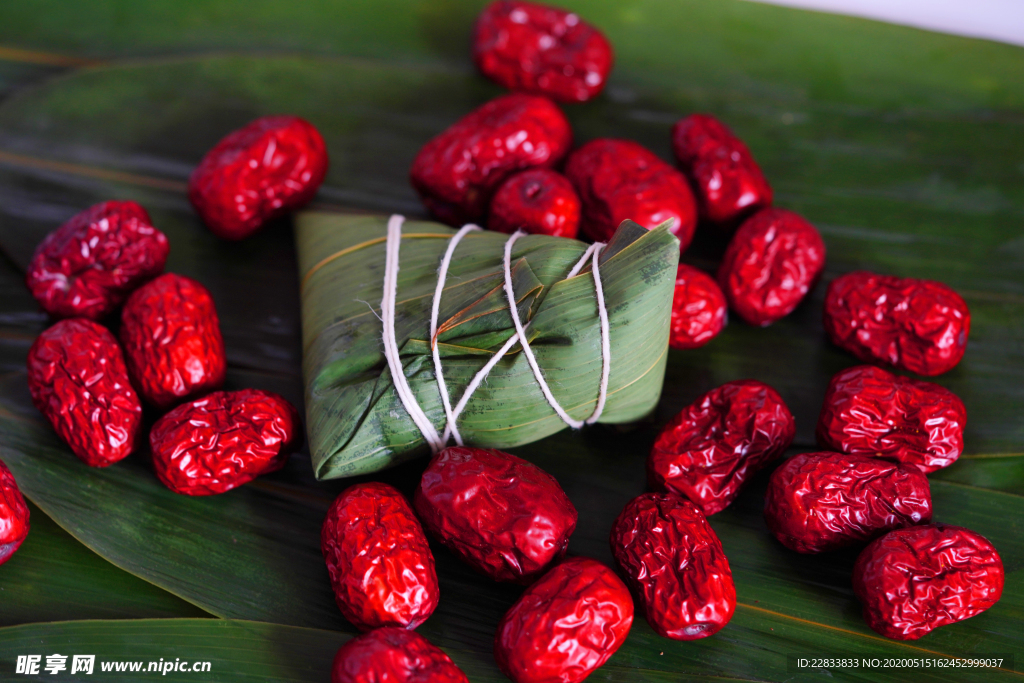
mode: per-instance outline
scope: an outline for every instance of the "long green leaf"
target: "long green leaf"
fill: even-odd
[[[134,680],[153,678],[170,681],[211,680],[234,683],[253,682],[288,683],[329,681],[333,654],[349,637],[339,633],[255,622],[200,619],[142,619],[138,620],[74,621],[34,624],[0,629],[0,675],[6,680],[66,680],[81,681]],[[18,656],[41,655],[38,676],[15,675]],[[91,676],[81,673],[71,676],[72,659],[75,654],[96,656]],[[66,655],[66,669],[56,674],[45,672],[48,654]],[[201,668],[197,671],[163,671],[163,661],[179,665],[183,660],[191,668],[197,661]],[[138,673],[132,673],[130,666],[138,664]],[[154,672],[149,671],[150,662],[154,663]],[[210,663],[204,672],[202,663]]]
[[[0,569],[0,626],[31,622],[79,619],[169,617],[204,617],[201,610],[161,589],[117,568],[88,549],[59,527],[37,507],[29,503],[31,529],[29,535],[18,550]]]

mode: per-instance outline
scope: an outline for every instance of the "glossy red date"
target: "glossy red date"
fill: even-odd
[[[190,200],[203,221],[213,233],[224,239],[239,240],[252,235],[267,222],[310,201],[324,179],[328,168],[328,156],[323,138],[312,124],[295,116],[270,116],[258,119],[226,136],[206,154],[190,178],[188,190]]]
[[[302,441],[301,423],[296,409],[284,398],[274,393],[253,389],[216,392],[177,407],[158,420],[150,431],[150,442],[155,473],[167,487],[179,494],[192,495],[220,494],[245,484],[259,476],[281,469]]]
[[[773,194],[770,186],[746,145],[721,122],[710,115],[694,114],[677,122],[672,129],[673,150],[680,167],[695,187],[702,219],[727,227],[735,226],[738,222],[758,209],[772,205]]]
[[[800,553],[820,553],[870,540],[890,530],[930,521],[932,514],[930,488],[926,476],[915,467],[886,462],[875,458],[837,453],[803,453],[790,459],[772,473],[765,500],[765,519],[768,527],[783,545]]]
[[[492,195],[503,182],[515,172],[534,167],[552,168],[563,159],[571,147],[572,134],[569,122],[558,106],[545,97],[515,93],[491,100],[466,115],[427,143],[416,156],[410,171],[410,181],[431,213],[441,221],[457,226],[482,219]]]
[[[217,389],[223,384],[226,373],[226,357],[217,314],[211,294],[200,283],[183,276],[168,272],[136,290],[123,307],[120,339],[126,351],[126,358],[131,377],[145,400],[158,408],[167,408],[183,400]]]
[[[149,215],[142,206],[130,201],[108,201],[93,206],[77,214],[46,237],[37,248],[27,271],[26,282],[29,290],[45,311],[56,318],[79,317],[100,320],[115,310],[133,289],[162,272],[169,252],[169,244],[165,235],[153,227]]]
[[[998,552],[987,539],[969,529],[948,525],[934,524],[895,530],[871,543],[858,557],[853,572],[853,589],[862,604],[865,621],[873,629],[884,636],[899,640],[915,640],[940,627],[970,618],[990,608],[1000,599],[1004,584],[1004,567]]]
[[[541,234],[575,239],[578,231],[581,208],[580,201],[572,185],[566,177],[552,170],[540,168],[527,170],[512,176],[502,184],[491,201],[488,219],[488,229],[511,234],[520,229],[532,234]]]
[[[817,426],[817,438],[822,447],[842,452],[886,458],[914,465],[926,474],[948,466],[955,462],[963,450],[963,434],[967,416],[963,402],[952,392],[936,384],[898,376],[877,367],[863,365],[846,369],[836,374],[830,382]]]
[[[29,521],[30,511],[12,473],[3,461],[0,461],[0,565],[7,561],[17,550],[28,535],[30,527]]]
[[[610,542],[614,556],[644,608],[648,622],[662,636],[678,640],[694,640],[714,635],[730,621],[736,607],[736,594],[730,567],[720,541],[704,515],[696,505],[674,494],[645,493],[627,504],[613,525]]]
[[[634,610],[628,588],[610,568],[592,559],[577,557],[564,560],[527,589],[499,623],[495,639],[494,657],[499,667],[514,683],[578,683],[602,665],[622,645],[632,625]]]
[[[673,302],[669,343],[673,349],[689,349],[701,347],[717,336],[725,326],[727,321],[727,308],[725,296],[713,278],[699,269],[681,263],[678,267]]]
[[[661,432],[648,459],[649,482],[654,489],[677,493],[697,504],[705,515],[712,515],[726,508],[735,498],[744,482],[754,473],[781,456],[795,437],[795,422],[787,406],[777,392],[766,384],[752,380],[742,380],[727,383],[707,393],[679,413]]]
[[[57,433],[83,462],[93,467],[106,467],[128,456],[134,449],[142,417],[142,405],[131,384],[122,351],[113,335],[105,327],[84,318],[71,318],[60,321],[46,330],[36,339],[28,354],[28,384],[34,405],[50,421]]]
[[[766,326],[786,316],[794,310],[818,280],[824,268],[826,252],[824,243],[816,229],[799,215],[782,209],[764,209],[744,221],[731,240],[718,271],[718,280],[732,308],[739,316],[752,325]]]
[[[867,271],[855,271],[835,279],[828,288],[824,310],[824,326],[833,343],[866,362],[881,361],[908,371],[927,376],[942,374],[957,365],[965,352],[970,326],[970,314],[966,302],[952,289],[939,282],[875,274]]]
[[[542,94],[563,102],[585,102],[598,94],[604,87],[613,63],[613,48],[600,31],[580,19],[578,15],[558,8],[529,2],[501,0],[488,5],[478,17],[473,34],[473,59],[483,74],[507,89]]]
[[[321,544],[337,603],[344,617],[363,632],[383,626],[396,626],[413,629],[427,619],[438,605],[439,589],[433,557],[423,530],[404,496],[392,486],[374,482],[355,485],[345,490],[332,504],[322,527]]]
[[[450,447],[437,454],[426,469],[414,497],[415,509],[427,530],[439,541],[475,569],[495,580],[525,583],[531,582],[564,555],[577,521],[577,511],[554,477],[533,464],[502,451],[464,447]]]
[[[331,683],[470,683],[465,675],[445,653],[416,632],[393,626],[385,626],[366,633],[349,641],[338,650],[333,662]]]
[[[697,221],[696,203],[686,178],[673,167],[642,146],[632,141],[605,138],[590,141],[572,153],[566,162],[565,173],[573,184],[583,203],[581,232],[595,241],[607,241],[624,220],[630,219],[649,230],[666,221],[673,221],[670,231],[679,239],[681,251],[690,244]]]

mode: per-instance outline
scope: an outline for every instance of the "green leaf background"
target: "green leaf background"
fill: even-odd
[[[73,213],[104,198],[134,199],[145,205],[173,245],[168,269],[202,280],[216,298],[228,349],[230,387],[257,386],[302,402],[300,326],[295,248],[287,220],[238,245],[218,242],[195,219],[182,191],[191,167],[226,132],[261,114],[288,112],[306,116],[324,133],[332,167],[316,206],[423,215],[405,173],[422,142],[499,90],[475,74],[467,57],[469,28],[482,2],[398,0],[333,3],[110,1],[75,4],[29,0],[0,7],[0,451],[32,503],[32,534],[0,574],[0,678],[11,674],[18,653],[85,652],[112,659],[210,658],[218,680],[325,681],[335,648],[352,632],[333,604],[318,546],[319,525],[330,501],[351,481],[315,483],[307,453],[298,453],[284,470],[220,497],[180,498],[159,485],[141,455],[105,470],[88,469],[71,456],[30,404],[24,378],[24,354],[47,322],[23,287],[23,270],[38,240]],[[734,568],[740,605],[730,626],[715,637],[687,644],[661,639],[639,618],[625,645],[591,680],[627,681],[746,680],[823,680],[826,675],[788,672],[786,655],[836,653],[913,656],[931,653],[1024,655],[1024,236],[1024,49],[852,19],[736,1],[565,2],[607,31],[618,60],[606,94],[587,105],[567,107],[578,141],[610,135],[638,140],[668,160],[670,124],[695,109],[718,114],[748,142],[777,191],[777,204],[801,212],[819,227],[830,251],[824,281],[859,267],[945,281],[965,295],[974,321],[965,361],[937,381],[962,396],[969,413],[964,457],[931,478],[937,519],[974,528],[998,546],[1008,571],[1004,597],[992,610],[908,644],[886,641],[865,627],[849,584],[854,551],[807,557],[787,552],[766,532],[760,512],[767,474],[756,478],[730,509],[711,518]],[[829,376],[855,360],[827,343],[820,325],[824,282],[793,315],[764,330],[735,321],[702,350],[671,353],[662,401],[653,419],[630,430],[602,427],[559,435],[513,450],[556,475],[581,513],[569,552],[611,561],[606,534],[621,505],[645,489],[643,460],[660,424],[702,392],[731,379],[752,377],[775,385],[797,416],[796,451],[814,449],[814,425]],[[503,681],[489,656],[493,629],[519,589],[489,584],[437,547],[442,605],[419,631],[447,650],[475,681]],[[716,265],[725,241],[702,229],[683,260],[710,270]],[[910,673],[912,680],[1012,680],[1017,672],[927,670]],[[425,463],[420,459],[377,476],[411,492]],[[906,680],[907,672],[831,671],[837,680]]]

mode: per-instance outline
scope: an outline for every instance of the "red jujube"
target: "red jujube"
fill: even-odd
[[[177,493],[189,495],[205,495],[220,494],[247,483],[259,476],[281,469],[292,452],[301,445],[303,433],[297,410],[286,400],[277,394],[254,389],[214,392],[194,401],[176,407],[157,421],[149,434],[155,472],[164,484]]]
[[[396,626],[413,629],[427,619],[438,605],[439,589],[433,556],[422,528],[405,498],[397,489],[387,484],[372,482],[352,486],[340,494],[329,510],[322,527],[321,546],[338,606],[345,618],[363,632],[383,626]]]
[[[765,519],[768,527],[783,545],[798,552],[815,553],[833,550],[872,539],[890,530],[930,521],[932,514],[930,489],[926,476],[916,468],[862,456],[827,452],[800,454],[788,460],[772,473],[765,499]]]
[[[964,355],[970,328],[970,314],[966,303],[954,290],[939,282],[875,274],[867,271],[855,271],[835,279],[828,288],[824,309],[824,326],[833,343],[866,362],[881,361],[918,374],[929,376],[939,375],[955,367]]]
[[[842,452],[890,459],[915,466],[926,474],[948,466],[957,460],[963,449],[963,434],[967,416],[963,402],[952,392],[936,384],[898,376],[877,367],[863,365],[849,368],[838,373],[830,381],[817,426],[817,438],[820,446]]]
[[[128,456],[134,449],[142,416],[142,405],[131,384],[123,355],[115,337],[105,327],[80,317],[60,321],[46,330],[36,340],[28,353],[28,383],[33,403],[51,423],[59,436],[70,446],[73,453],[89,466],[106,467]]]
[[[677,122],[672,129],[673,150],[680,167],[695,187],[702,219],[730,228],[758,209],[772,205],[773,192],[770,186],[746,145],[721,122],[710,115],[694,114]]]
[[[707,393],[679,413],[661,432],[647,461],[650,484],[654,489],[678,493],[698,505],[705,515],[712,515],[726,508],[735,498],[748,477],[782,455],[795,437],[795,423],[792,415],[779,394],[766,384],[752,380],[741,380],[727,383]]]
[[[529,583],[564,555],[577,520],[577,511],[554,477],[529,462],[498,450],[451,446],[434,456],[424,473],[414,497],[414,506],[426,529],[438,540],[475,569],[497,581]]]
[[[612,552],[644,608],[647,620],[659,635],[678,640],[694,640],[714,635],[730,621],[736,607],[736,594],[730,567],[720,541],[704,515],[696,505],[674,494],[645,493],[628,503],[613,525],[610,541]]]

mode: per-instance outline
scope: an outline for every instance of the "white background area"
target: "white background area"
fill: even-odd
[[[869,18],[941,32],[988,39],[1024,46],[1024,0],[754,0],[761,2]]]

